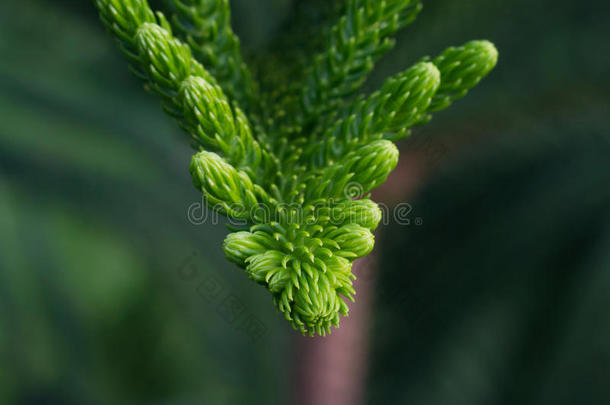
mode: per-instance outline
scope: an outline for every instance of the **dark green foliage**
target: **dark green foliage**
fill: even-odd
[[[391,226],[384,235],[381,281],[377,286],[378,316],[374,325],[375,335],[370,403],[455,404],[573,404],[582,402],[603,405],[610,396],[606,378],[610,371],[610,249],[610,137],[606,131],[568,129],[564,127],[549,133],[534,132],[518,134],[473,148],[446,163],[423,189],[413,205],[417,215],[423,218],[424,226]]]
[[[232,267],[219,247],[226,231],[223,226],[194,226],[185,220],[187,207],[199,199],[184,170],[189,152],[180,133],[128,73],[120,54],[103,30],[91,2],[68,0],[24,0],[0,2],[0,199],[0,403],[123,404],[192,403],[274,405],[290,403],[293,369],[304,365],[293,358],[291,331],[269,306],[268,293]],[[497,290],[469,286],[462,269],[451,259],[446,272],[432,272],[424,259],[406,262],[403,255],[424,244],[407,245],[405,236],[414,229],[382,227],[376,246],[382,260],[371,337],[377,349],[371,357],[375,364],[366,385],[367,404],[394,403],[471,405],[494,403],[489,392],[519,393],[503,402],[540,405],[605,404],[608,393],[594,387],[604,383],[608,363],[607,304],[607,277],[590,271],[583,298],[569,300],[559,314],[564,314],[555,364],[541,367],[547,382],[527,374],[528,367],[541,363],[535,354],[515,355],[517,345],[528,348],[541,330],[527,326],[531,311],[495,311]],[[397,47],[379,62],[366,87],[372,91],[389,75],[418,60],[420,55],[440,53],[445,46],[485,35],[502,50],[502,62],[477,90],[399,143],[403,160],[426,151],[420,162],[437,164],[441,153],[459,146],[471,149],[473,136],[487,144],[493,135],[555,138],[564,128],[573,128],[568,137],[577,140],[590,131],[608,131],[610,67],[606,2],[600,0],[566,1],[428,1],[415,23],[397,35]],[[222,280],[226,294],[235,294],[269,329],[255,347],[242,330],[226,322],[195,289],[201,280],[181,282],[174,271],[195,251],[194,265],[211,280]],[[343,3],[323,0],[269,0],[256,3],[264,17],[249,18],[252,0],[233,1],[234,28],[239,34],[280,25],[286,3],[301,7]],[[427,257],[442,258],[463,235],[430,234]],[[246,54],[265,55],[264,44],[285,36],[284,27],[265,31],[265,42],[242,37]],[[287,23],[297,31],[319,31],[314,9],[302,25]],[[464,220],[464,230],[473,233],[472,214],[459,209],[446,220]],[[521,232],[539,213],[531,206],[514,226]],[[476,292],[487,293],[488,300],[473,312],[468,297]],[[510,193],[494,208],[490,224],[503,215]],[[486,246],[471,244],[464,256],[483,253],[496,236],[490,236]],[[405,196],[426,225],[431,219],[413,199]],[[574,204],[565,218],[578,219],[587,213]],[[521,326],[533,333],[503,344]],[[402,301],[389,298],[394,286],[407,290]],[[531,285],[529,279],[516,277],[512,292]],[[461,314],[454,328],[447,321],[450,312]],[[433,199],[450,203],[456,191],[452,192]],[[461,173],[478,177],[486,168]],[[545,296],[534,292],[530,299],[545,300]],[[370,274],[356,271],[366,284]],[[302,42],[282,41],[300,49]],[[442,299],[440,292],[458,295]]]

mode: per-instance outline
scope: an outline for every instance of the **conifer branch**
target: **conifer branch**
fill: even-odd
[[[432,99],[440,84],[440,73],[433,63],[421,62],[401,73],[386,80],[381,89],[367,98],[361,97],[341,110],[332,125],[328,127],[318,140],[310,143],[305,152],[302,160],[314,167],[323,167],[359,147],[367,144],[373,140],[382,138],[393,139],[404,136],[408,129],[424,118]]]
[[[332,162],[357,147],[379,138],[398,140],[408,136],[412,127],[426,123],[432,118],[431,113],[443,110],[462,97],[496,66],[498,54],[494,46],[488,41],[472,41],[460,47],[450,47],[433,60],[426,58],[408,70],[386,80],[381,89],[367,98],[361,97],[339,110],[323,134],[315,141],[309,143],[301,159],[313,167],[320,167]]]
[[[419,0],[349,0],[346,13],[330,31],[325,51],[314,58],[313,66],[308,72],[300,88],[300,94],[291,102],[299,104],[296,110],[280,110],[280,116],[287,113],[291,114],[284,129],[284,133],[291,134],[311,131],[314,126],[326,115],[341,105],[341,101],[352,95],[358,90],[374,67],[374,63],[386,52],[393,47],[395,42],[391,35],[414,20],[422,7]]]
[[[228,0],[173,0],[174,8],[174,13],[170,21],[178,37],[188,44],[192,50],[194,55],[216,79],[226,95],[231,99],[236,101],[243,110],[249,112],[260,112],[260,104],[255,84],[246,65],[243,61],[240,49],[240,41],[231,28],[231,12]]]
[[[437,66],[441,73],[441,84],[428,109],[429,112],[436,112],[444,109],[448,107],[455,101],[465,96],[469,90],[475,86],[496,66],[498,58],[498,52],[494,45],[490,42],[485,40],[475,40],[467,43],[459,47],[450,47],[431,61]]]
[[[306,79],[298,85],[280,82],[280,89],[293,88],[282,99],[273,89],[259,97],[276,102],[275,112],[268,111],[256,94],[257,85],[250,77],[239,53],[239,42],[230,27],[228,0],[174,0],[173,27],[161,13],[153,13],[146,0],[94,0],[101,18],[120,45],[134,73],[143,80],[147,89],[160,97],[163,107],[189,136],[197,152],[189,165],[194,184],[203,194],[209,208],[241,222],[227,237],[222,247],[228,259],[244,269],[250,278],[269,289],[277,308],[295,329],[310,335],[327,335],[348,312],[347,301],[354,300],[352,262],[374,249],[374,231],[383,216],[380,209],[367,195],[384,181],[398,163],[398,151],[393,141],[409,134],[410,128],[428,121],[432,113],[444,109],[478,83],[496,65],[497,51],[488,41],[474,41],[457,48],[450,48],[434,59],[427,58],[385,81],[380,90],[368,96],[349,97],[359,88],[376,61],[393,43],[391,34],[414,19],[422,6],[415,0],[348,0],[345,16],[330,30],[328,48],[315,59],[312,69],[304,70]],[[259,117],[270,117],[263,131]]]
[[[254,140],[250,125],[238,106],[231,107],[216,81],[199,62],[194,59],[189,47],[173,37],[171,28],[164,16],[160,13],[155,16],[145,0],[95,0],[102,19],[118,39],[122,49],[129,59],[132,71],[145,82],[146,88],[160,96],[164,110],[178,120],[179,124],[190,136],[196,149],[203,148],[220,154],[231,164],[238,168],[242,168],[254,179],[264,183],[271,180],[277,169],[277,159]]]

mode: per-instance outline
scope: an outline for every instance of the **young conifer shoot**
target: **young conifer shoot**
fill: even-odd
[[[146,89],[159,96],[165,112],[175,118],[197,152],[190,162],[190,172],[208,207],[236,221],[222,247],[228,259],[244,269],[250,278],[268,289],[277,308],[295,329],[311,336],[328,334],[348,312],[347,300],[354,300],[352,262],[370,253],[374,245],[373,233],[383,216],[378,206],[370,198],[370,191],[382,184],[397,164],[399,154],[394,142],[409,135],[411,128],[429,122],[433,113],[444,109],[463,96],[496,66],[498,54],[493,44],[482,39],[447,49],[435,58],[425,58],[403,72],[388,78],[378,91],[366,96],[356,94],[379,58],[394,45],[393,34],[413,21],[422,8],[420,0],[343,0],[341,18],[327,30],[325,47],[295,70],[300,73],[278,81],[276,89],[261,89],[241,57],[239,41],[230,25],[229,0],[171,0],[171,18],[152,11],[146,0],[94,0],[104,24],[117,40],[134,74],[144,82]]]

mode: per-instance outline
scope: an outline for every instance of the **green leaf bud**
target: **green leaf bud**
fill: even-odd
[[[273,277],[280,273],[285,273],[284,275],[280,275],[274,284],[274,290],[271,292],[280,292],[285,285],[280,282],[285,279],[285,276],[289,274],[289,270],[285,267],[283,265],[286,255],[281,252],[273,250],[268,250],[263,253],[257,254],[246,259],[247,266],[246,271],[251,279],[261,284],[268,284]]]
[[[366,194],[384,182],[388,176],[395,168],[398,162],[399,152],[396,146],[392,142],[384,140],[378,140],[357,150],[357,154],[358,158],[355,162],[349,169],[349,173],[353,173],[353,177],[349,181],[362,186],[363,194]]]
[[[330,223],[334,225],[352,224],[356,224],[368,229],[375,230],[382,218],[382,211],[376,203],[367,198],[364,198],[359,200],[350,200],[344,201],[332,207],[330,214]]]
[[[250,216],[253,210],[258,204],[253,183],[247,174],[236,169],[217,154],[210,152],[201,152],[193,156],[190,167],[190,171],[196,188],[202,191],[210,208],[235,218],[244,219],[252,219]]]
[[[229,234],[225,239],[223,245],[223,249],[227,258],[241,267],[246,267],[246,260],[251,256],[261,254],[271,248],[275,247],[272,239],[261,232],[250,233],[252,232],[241,231]]]
[[[334,240],[341,247],[341,251],[337,252],[337,255],[349,258],[357,258],[365,256],[372,251],[374,244],[374,236],[369,229],[360,226],[355,224],[348,224],[334,231],[328,236]]]
[[[461,98],[495,67],[498,59],[498,52],[494,45],[490,42],[485,40],[475,40],[467,43],[459,47],[451,47],[447,49],[439,56],[432,61],[439,68],[441,75],[441,83],[436,95],[435,95],[429,108],[429,112],[439,111],[446,108],[454,101]]]
[[[364,195],[383,183],[398,163],[399,151],[392,142],[385,140],[377,140],[352,152],[319,175],[310,176],[306,185],[306,200],[311,201],[321,198],[354,198]]]
[[[182,108],[185,112],[184,119],[184,129],[191,134],[198,143],[206,149],[221,154],[230,163],[237,168],[246,171],[252,178],[263,184],[272,179],[271,176],[276,167],[276,163],[268,152],[264,150],[254,138],[247,120],[239,108],[230,106],[220,87],[199,76],[191,76],[182,82],[180,90],[180,97]]]
[[[440,72],[434,64],[427,62],[420,62],[404,72],[387,80],[381,90],[380,103],[375,115],[378,121],[376,132],[397,132],[410,127],[417,123],[426,112],[430,103],[440,84]]]

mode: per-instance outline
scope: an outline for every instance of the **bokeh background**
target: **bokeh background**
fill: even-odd
[[[366,87],[373,90],[385,78],[423,57],[472,39],[489,38],[501,51],[497,69],[472,92],[401,144],[402,162],[389,191],[378,193],[389,205],[401,201],[411,204],[412,226],[389,224],[380,231],[367,357],[368,373],[357,402],[420,404],[610,404],[610,177],[610,41],[609,6],[605,0],[565,1],[427,0],[417,21],[398,35],[397,47],[382,60]],[[192,223],[187,212],[204,217],[186,167],[191,153],[177,128],[129,72],[114,43],[99,22],[91,2],[83,0],[10,0],[0,2],[0,404],[283,404],[292,402],[298,381],[294,333],[274,309],[267,294],[225,260],[220,247],[226,231],[222,224]],[[283,39],[295,7],[327,3],[314,0],[232,0],[234,25],[250,58],[259,61]]]

